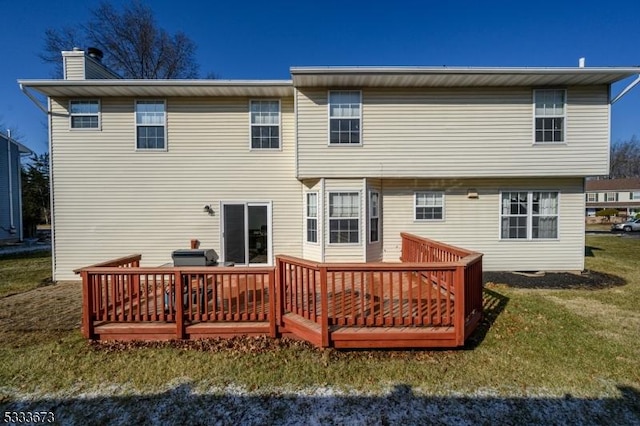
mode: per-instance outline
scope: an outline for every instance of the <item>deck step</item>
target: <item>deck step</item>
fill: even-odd
[[[456,347],[455,331],[453,327],[363,327],[348,326],[335,329],[331,332],[331,338],[334,347],[339,348],[441,348]]]
[[[170,340],[176,338],[176,325],[172,323],[157,322],[155,323],[145,322],[147,323],[108,323],[95,326],[94,333],[99,340]]]
[[[188,337],[192,339],[222,337],[247,336],[258,336],[270,334],[270,322],[265,322],[203,322],[187,326],[185,331]]]
[[[288,313],[283,316],[284,326],[284,332],[288,332],[317,346],[322,347],[322,341],[321,326],[316,323],[296,314]]]

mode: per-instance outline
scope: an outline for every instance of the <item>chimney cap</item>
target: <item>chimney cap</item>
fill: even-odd
[[[87,49],[87,55],[92,58],[100,62],[104,56],[102,51],[99,49],[94,47],[90,47],[88,48]]]

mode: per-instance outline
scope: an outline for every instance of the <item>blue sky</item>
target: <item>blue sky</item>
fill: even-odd
[[[586,66],[640,66],[640,20],[636,1],[605,2],[592,0],[566,2],[539,0],[532,2],[508,1],[360,1],[354,0],[306,2],[302,1],[161,1],[147,1],[154,9],[159,25],[171,32],[181,30],[197,43],[201,75],[211,72],[224,79],[289,79],[289,66],[362,65],[470,66],[577,66],[579,57],[586,57]],[[0,122],[4,128],[16,128],[25,144],[39,153],[47,149],[46,117],[20,92],[16,79],[48,79],[51,69],[36,56],[42,47],[44,30],[79,23],[88,19],[90,9],[97,7],[97,0],[0,0],[0,13],[3,19],[0,41]],[[612,140],[616,141],[640,134],[640,85],[612,107]],[[627,82],[614,86],[614,94],[623,89]]]

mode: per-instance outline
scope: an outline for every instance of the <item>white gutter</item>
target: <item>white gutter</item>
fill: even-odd
[[[25,88],[21,82],[19,85],[21,91],[42,111],[46,114],[50,114],[49,113],[48,109],[43,106],[40,100],[39,100]]]
[[[10,129],[7,129],[7,136],[8,134],[7,143],[7,152],[8,174],[9,202],[10,220],[10,224],[9,231],[10,235],[15,233],[14,215],[13,198],[13,193],[12,170],[12,165],[11,144],[12,146],[11,137],[11,133]]]
[[[623,97],[623,96],[631,90],[637,85],[640,83],[640,74],[638,74],[638,77],[632,82],[615,97],[610,103],[613,104]]]

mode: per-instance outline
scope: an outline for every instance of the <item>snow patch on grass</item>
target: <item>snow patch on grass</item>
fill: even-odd
[[[483,389],[470,393],[431,394],[402,385],[397,385],[379,394],[365,393],[322,386],[297,390],[269,389],[254,391],[233,384],[223,387],[212,387],[198,390],[186,377],[171,382],[161,394],[133,392],[128,386],[104,385],[97,389],[74,392],[69,390],[55,394],[23,394],[0,388],[0,411],[52,411],[60,423],[70,425],[103,424],[125,425],[134,424],[173,424],[314,425],[337,424],[363,425],[376,424],[445,424],[470,425],[479,423],[534,424],[640,424],[640,389],[621,388],[616,397],[580,398],[556,395],[542,389],[531,392],[517,392],[507,396],[493,389]]]

